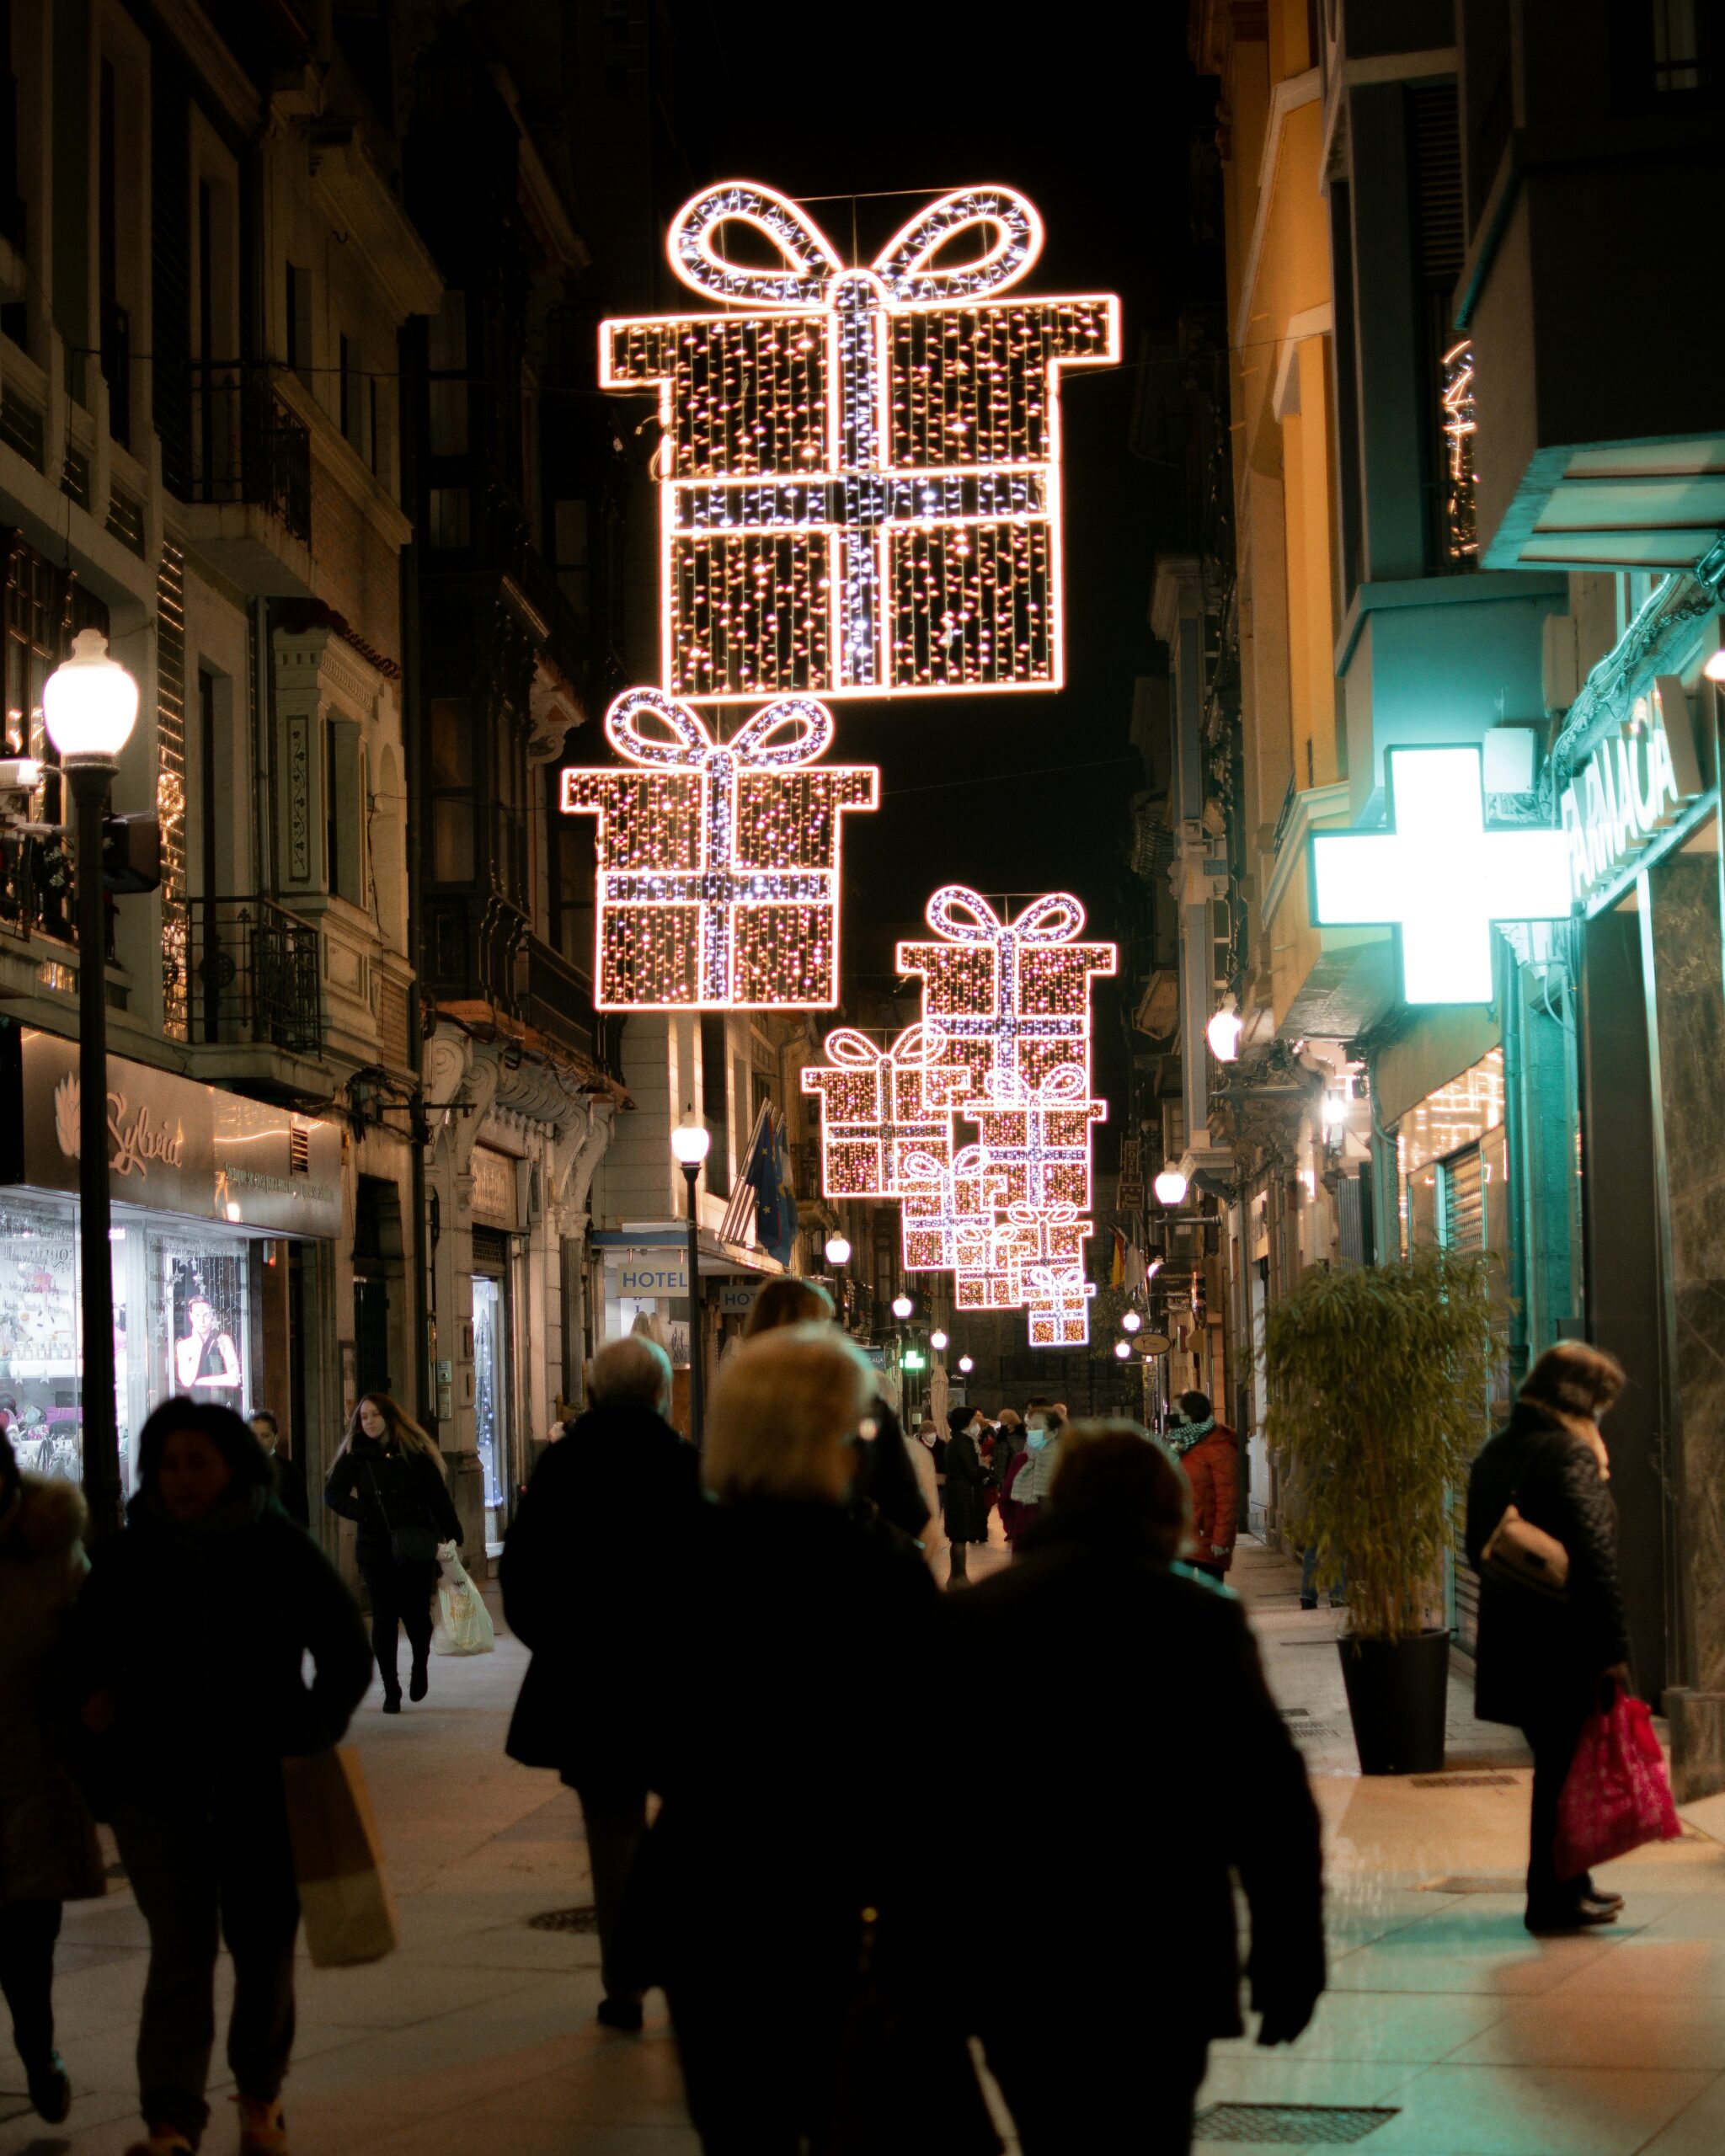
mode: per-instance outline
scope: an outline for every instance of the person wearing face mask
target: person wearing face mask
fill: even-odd
[[[1186,1474],[1193,1492],[1193,1568],[1220,1584],[1231,1565],[1237,1535],[1238,1441],[1235,1431],[1216,1421],[1209,1396],[1191,1390],[1178,1396],[1179,1419],[1171,1423],[1167,1441]]]
[[[1038,1398],[1028,1404],[1024,1463],[1014,1478],[1011,1494],[1017,1509],[1014,1517],[1017,1534],[1021,1534],[1040,1517],[1060,1461],[1060,1433],[1065,1420],[1058,1406]]]
[[[226,2055],[238,2089],[241,2156],[286,2156],[280,2092],[294,2035],[294,1954],[299,1914],[281,1769],[283,1757],[318,1753],[339,1741],[368,1683],[371,1658],[358,1607],[327,1557],[284,1512],[272,1492],[269,1460],[238,1414],[225,1406],[179,1397],[158,1408],[139,1433],[139,1482],[124,1531],[98,1548],[72,1621],[76,1694],[93,1755],[91,1781],[105,1791],[121,1858],[151,1940],[136,2057],[147,2137],[127,2156],[190,2156],[206,2129],[218,1942],[225,1940],[233,1967],[233,1999]]]
[[[987,1541],[988,1492],[986,1474],[980,1460],[979,1441],[985,1427],[980,1411],[958,1406],[949,1411],[944,1497],[945,1530],[950,1544],[949,1585],[968,1580],[968,1548],[974,1544],[984,1544]]]

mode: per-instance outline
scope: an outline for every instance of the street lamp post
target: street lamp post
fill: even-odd
[[[687,1249],[690,1370],[690,1438],[697,1448],[702,1441],[704,1421],[704,1376],[699,1302],[697,1180],[710,1145],[710,1134],[703,1124],[695,1120],[692,1105],[671,1135],[672,1151],[684,1174],[687,1195]]]
[[[905,1355],[905,1326],[914,1310],[914,1304],[910,1295],[901,1293],[894,1298],[891,1306],[897,1326],[898,1356],[901,1401],[905,1421],[909,1420],[909,1390]]]
[[[852,1254],[852,1244],[841,1232],[828,1236],[825,1245],[825,1257],[833,1270],[838,1291],[838,1318],[841,1329],[847,1330],[847,1283],[845,1268]]]
[[[42,694],[45,724],[72,791],[74,803],[79,992],[79,1194],[82,1332],[81,1431],[83,1483],[94,1540],[117,1530],[122,1523],[124,1496],[116,1420],[109,1176],[105,905],[102,867],[103,828],[118,758],[136,723],[139,689],[131,674],[107,656],[106,639],[99,630],[85,629],[74,638],[72,655],[48,678]]]

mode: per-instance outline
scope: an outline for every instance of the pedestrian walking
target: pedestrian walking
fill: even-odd
[[[339,1740],[366,1687],[371,1662],[359,1610],[333,1566],[272,1496],[267,1458],[233,1410],[182,1398],[168,1400],[147,1419],[139,1436],[139,1492],[130,1503],[126,1529],[99,1549],[76,1614],[77,1693],[125,1868],[151,1937],[137,2055],[142,2114],[148,2135],[128,2156],[184,2156],[198,2147],[209,2118],[206,2094],[215,2032],[214,1979],[220,1940],[232,1956],[234,1988],[227,2057],[238,2089],[242,2156],[286,2156],[280,2094],[294,2035],[294,1949],[299,1913],[283,1785],[282,1758],[321,1753]]]
[[[1535,1758],[1525,1922],[1535,1933],[1567,1932],[1614,1922],[1623,1897],[1598,1890],[1589,1876],[1560,1883],[1554,1869],[1558,1802],[1585,1723],[1598,1705],[1602,1684],[1630,1684],[1630,1646],[1617,1571],[1615,1508],[1609,1489],[1609,1459],[1599,1425],[1622,1389],[1625,1373],[1614,1358],[1583,1342],[1563,1342],[1546,1351],[1526,1376],[1509,1422],[1480,1453],[1470,1476],[1466,1535],[1468,1560],[1481,1575],[1476,1685],[1478,1716],[1520,1727]],[[1512,1508],[1519,1520],[1555,1539],[1567,1556],[1567,1592],[1560,1598],[1506,1579],[1485,1561],[1485,1549]]]
[[[325,1484],[324,1502],[334,1512],[358,1524],[355,1555],[370,1601],[372,1645],[383,1688],[382,1712],[400,1713],[403,1697],[398,1674],[398,1631],[406,1630],[411,1653],[409,1697],[417,1703],[427,1696],[432,1629],[431,1599],[440,1573],[435,1551],[440,1543],[462,1541],[462,1529],[447,1488],[445,1466],[434,1441],[387,1396],[372,1393],[361,1396]]]
[[[858,1426],[871,1405],[873,1374],[857,1348],[827,1326],[802,1325],[748,1340],[719,1371],[709,1408],[702,1472],[715,1502],[703,1509],[677,1597],[679,1653],[660,1703],[665,1748],[660,1806],[636,1875],[649,1968],[667,1992],[693,2120],[708,2156],[788,2156],[809,2141],[824,2148],[846,2021],[857,1992],[865,1908],[891,1928],[916,1893],[905,1882],[920,1838],[914,1795],[919,1733],[905,1706],[924,1661],[932,1582],[914,1550],[859,1530],[847,1513]]]
[[[986,1474],[980,1460],[978,1442],[985,1426],[980,1411],[959,1406],[950,1410],[944,1491],[944,1527],[951,1546],[949,1585],[968,1581],[968,1547],[987,1541],[988,1494]]]
[[[643,1337],[607,1342],[592,1359],[587,1409],[539,1462],[507,1537],[500,1569],[505,1614],[510,1629],[532,1654],[509,1732],[508,1753],[527,1765],[555,1769],[581,1801],[599,1930],[603,1990],[597,2018],[608,2027],[633,2031],[643,2026],[642,1989],[624,1967],[621,1926],[628,1881],[646,1829],[654,1701],[677,1643],[667,1626],[667,1582],[685,1563],[685,1545],[700,1508],[698,1455],[669,1422],[674,1372],[665,1350]]]
[[[1050,1402],[1035,1398],[1027,1406],[1024,1462],[1012,1481],[1011,1498],[1017,1509],[1012,1518],[1020,1534],[1034,1523],[1049,1491],[1060,1460],[1060,1435],[1064,1418]]]
[[[1167,1440],[1191,1486],[1193,1502],[1192,1563],[1196,1570],[1220,1583],[1232,1564],[1237,1534],[1238,1441],[1235,1431],[1215,1420],[1210,1396],[1194,1390],[1179,1396],[1180,1419],[1171,1423]]]
[[[852,1502],[862,1524],[882,1519],[893,1530],[917,1541],[923,1537],[933,1513],[922,1492],[901,1423],[891,1402],[877,1389],[861,1429]],[[744,1329],[745,1339],[796,1324],[833,1320],[832,1299],[819,1283],[788,1277],[768,1282],[758,1294]]]
[[[1036,1518],[1035,1507],[1020,1503],[1015,1495],[1016,1486],[1025,1475],[1035,1456],[1027,1445],[1014,1453],[1008,1461],[1002,1481],[999,1499],[999,1508],[1008,1545],[1015,1550],[1020,1535]]]
[[[31,2105],[44,2121],[58,2125],[71,2111],[72,2085],[56,2048],[52,1997],[55,1949],[66,1901],[100,1897],[105,1891],[103,1864],[90,1814],[68,1768],[67,1736],[58,1710],[66,1689],[66,1630],[88,1568],[82,1540],[87,1518],[83,1498],[74,1485],[23,1472],[7,1436],[0,1433],[0,1979]]]
[[[310,1515],[308,1495],[304,1473],[280,1442],[278,1420],[271,1410],[254,1406],[248,1418],[250,1428],[272,1464],[275,1494],[285,1511],[298,1525],[310,1531]]]
[[[1250,1911],[1250,1988],[1262,2044],[1291,2042],[1306,2027],[1324,1983],[1320,1828],[1302,1763],[1269,1696],[1242,1606],[1172,1569],[1188,1518],[1189,1488],[1166,1451],[1135,1423],[1081,1425],[1070,1433],[1044,1514],[1023,1534],[1014,1565],[942,1605],[938,1664],[962,1697],[991,1684],[1004,1665],[1037,1710],[1023,1726],[1009,1721],[990,1745],[948,1747],[939,1817],[986,1817],[1006,1785],[1023,1818],[1082,1822],[1061,1838],[1057,1892],[1004,1896],[988,1866],[959,1865],[950,1875],[943,1921],[964,1956],[956,1971],[969,2016],[1013,2115],[1024,2156],[1123,2150],[1177,2156],[1190,2148],[1194,2104],[1212,2040],[1242,2033],[1233,1881],[1236,1875]],[[1166,1751],[1133,1718],[1133,1672],[1153,1673],[1156,1726],[1170,1732],[1203,1727],[1206,1741],[1171,1774]],[[1146,1951],[1156,1940],[1178,1941],[1176,1951]]]

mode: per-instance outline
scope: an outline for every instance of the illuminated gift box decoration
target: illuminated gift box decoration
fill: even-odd
[[[1028,1309],[1028,1342],[1033,1348],[1085,1345],[1089,1338],[1087,1302],[1096,1293],[1095,1286],[1086,1278],[1081,1267],[1035,1266],[1028,1268],[1023,1281]]]
[[[1033,1089],[1018,1074],[992,1073],[988,1088],[989,1107],[964,1105],[960,1113],[978,1126],[980,1151],[990,1167],[1005,1172],[1008,1206],[1087,1208],[1091,1201],[1091,1123],[1106,1119],[1106,1103],[1089,1099],[1087,1070],[1076,1063],[1061,1065]]]
[[[1117,958],[1114,944],[1077,942],[1086,921],[1078,899],[1059,892],[1038,898],[1007,923],[985,898],[968,887],[950,885],[933,894],[925,916],[943,942],[900,942],[895,959],[899,971],[924,977],[923,1017],[944,1041],[942,1060],[969,1071],[975,1095],[988,1091],[991,1080],[1039,1086],[1064,1065],[1089,1063],[1091,981],[1094,977],[1113,975]]]
[[[825,1037],[826,1065],[805,1066],[800,1077],[803,1092],[820,1097],[824,1193],[830,1198],[897,1196],[908,1187],[907,1155],[916,1155],[923,1164],[917,1179],[925,1183],[950,1170],[953,1145],[952,1103],[969,1086],[968,1074],[937,1065],[938,1041],[921,1024],[906,1029],[885,1049],[854,1028],[841,1028]]]
[[[664,680],[683,698],[711,702],[806,691],[835,697],[1055,687],[1062,681],[1059,378],[1065,367],[1114,363],[1119,350],[1119,302],[1111,296],[996,299],[1028,271],[1042,248],[1042,223],[1029,202],[1008,187],[980,187],[948,194],[913,217],[868,269],[852,269],[801,208],[769,188],[730,182],[697,194],[673,220],[667,244],[672,270],[692,289],[747,312],[608,321],[601,326],[601,384],[622,392],[657,387],[660,399]],[[779,265],[759,270],[724,259],[717,242],[728,225],[742,224],[777,251]],[[982,252],[953,263],[944,258],[971,233],[983,236]]]
[[[1044,1207],[1024,1203],[1009,1205],[1002,1236],[1009,1238],[1010,1263],[1020,1273],[1034,1263],[1067,1267],[1081,1267],[1084,1241],[1093,1233],[1093,1222],[1081,1216],[1076,1205],[1058,1203]]]
[[[901,1248],[906,1271],[958,1270],[962,1247],[971,1267],[985,1262],[975,1237],[991,1234],[1006,1203],[1006,1178],[1002,1173],[990,1171],[979,1147],[970,1145],[951,1155],[945,1162],[935,1153],[911,1151],[905,1160],[906,1187],[901,1198]]]
[[[594,1005],[601,1010],[745,1007],[830,1007],[837,1001],[838,885],[841,814],[876,806],[879,776],[874,767],[817,766],[835,732],[831,713],[812,699],[783,699],[754,714],[730,740],[720,740],[697,712],[654,689],[639,687],[617,698],[606,716],[606,737],[635,769],[569,768],[562,774],[563,813],[595,814],[599,820]],[[663,734],[644,732],[643,721],[657,722]]]

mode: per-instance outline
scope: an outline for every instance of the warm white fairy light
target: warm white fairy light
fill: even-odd
[[[837,250],[795,202],[768,188],[729,182],[697,195],[671,221],[667,253],[681,280],[724,304],[770,312],[612,320],[601,325],[601,384],[624,392],[656,386],[660,400],[664,676],[679,695],[702,702],[798,691],[870,696],[1059,687],[1062,680],[1059,378],[1065,367],[1114,363],[1119,353],[1119,302],[1107,296],[975,303],[1017,282],[1041,251],[1042,224],[1029,201],[1008,187],[978,187],[948,195],[911,219],[868,270],[846,268]],[[725,226],[741,223],[778,251],[778,266],[755,270],[724,259],[717,243]],[[984,238],[982,253],[948,264],[950,243],[972,232]]]
[[[687,1008],[830,1008],[836,1001],[841,814],[876,806],[879,776],[876,767],[815,767],[835,731],[831,713],[813,699],[784,699],[756,713],[730,740],[720,740],[698,713],[655,689],[640,687],[617,699],[605,719],[607,738],[636,769],[568,768],[563,774],[563,811],[599,816],[594,1004],[601,1011]],[[644,732],[643,721],[655,722],[664,732]]]
[[[939,1065],[937,1038],[920,1024],[907,1029],[884,1049],[853,1028],[839,1028],[825,1040],[827,1065],[806,1066],[801,1075],[801,1089],[821,1099],[823,1193],[829,1198],[898,1196],[915,1181],[927,1182],[950,1168],[953,1145],[952,1103],[969,1086],[967,1073]],[[906,1161],[913,1156],[928,1164],[920,1178],[909,1177]]]

